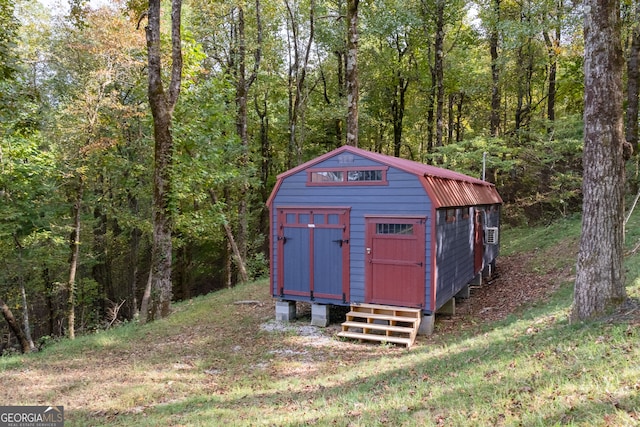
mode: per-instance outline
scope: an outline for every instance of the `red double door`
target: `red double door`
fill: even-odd
[[[425,243],[425,218],[391,217],[366,217],[365,256],[365,296],[366,302],[371,303],[410,307],[425,307]]]

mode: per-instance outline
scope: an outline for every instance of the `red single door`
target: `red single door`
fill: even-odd
[[[365,252],[366,269],[365,298],[367,303],[383,304],[408,307],[424,307],[425,299],[425,218],[387,217],[367,217],[366,222],[366,243]]]

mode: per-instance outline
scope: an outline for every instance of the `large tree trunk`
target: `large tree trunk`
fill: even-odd
[[[347,120],[346,141],[347,145],[358,147],[358,113],[359,91],[359,84],[357,70],[358,32],[357,23],[358,25],[358,10],[359,0],[347,0],[347,49],[346,68],[345,72],[347,93]]]
[[[26,353],[30,351],[30,345],[14,316],[10,309],[4,301],[4,300],[0,298],[0,310],[8,325],[11,331],[17,338],[20,343],[22,353]]]
[[[623,60],[620,38],[619,1],[587,0],[585,4],[585,88],[583,178],[583,211],[582,230],[577,265],[573,307],[571,315],[572,320],[585,320],[602,314],[610,307],[622,302],[625,298],[623,259],[624,227],[624,170],[623,147],[624,140],[622,106],[623,93],[622,82]]]
[[[171,276],[172,266],[172,216],[170,201],[172,183],[171,178],[173,144],[171,130],[172,115],[180,90],[182,67],[181,40],[180,30],[181,20],[181,0],[172,0],[172,10],[171,15],[172,63],[171,78],[168,93],[165,92],[162,80],[162,71],[160,45],[160,22],[161,0],[149,0],[148,23],[146,31],[148,54],[148,95],[154,123],[154,180],[152,216],[153,228],[153,243],[151,261],[151,288],[149,293],[144,295],[151,299],[145,304],[147,310],[141,312],[141,321],[153,320],[167,316],[171,312],[172,284]]]

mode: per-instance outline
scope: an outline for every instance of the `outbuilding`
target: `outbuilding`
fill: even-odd
[[[312,303],[312,324],[327,326],[330,305],[376,304],[419,309],[422,314],[421,333],[430,333],[436,312],[452,302],[457,295],[467,297],[469,285],[485,276],[494,268],[499,249],[500,212],[502,200],[493,184],[457,172],[349,146],[343,146],[280,174],[267,203],[270,211],[271,293],[276,300],[276,319],[291,320],[296,317],[296,301]]]

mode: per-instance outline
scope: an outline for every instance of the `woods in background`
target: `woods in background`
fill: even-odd
[[[171,181],[164,207],[171,216],[172,298],[184,299],[268,274],[268,219],[265,203],[278,173],[344,144],[429,163],[481,178],[483,153],[487,152],[486,175],[505,199],[504,220],[513,224],[544,222],[581,211],[582,199],[584,62],[583,3],[556,0],[492,1],[425,0],[360,2],[352,0],[255,0],[239,1],[189,0],[182,3],[180,96],[172,109]],[[136,317],[152,265],[154,190],[154,127],[148,95],[147,1],[133,0],[95,9],[89,3],[74,1],[70,8],[50,10],[36,2],[0,0],[0,299],[22,327],[27,345],[43,338],[89,331]],[[638,108],[640,33],[640,2],[633,0],[620,4],[626,138],[635,153],[625,162],[628,191],[635,193],[638,187]],[[162,5],[159,38],[164,85],[169,88],[172,64],[171,12],[169,3]]]

